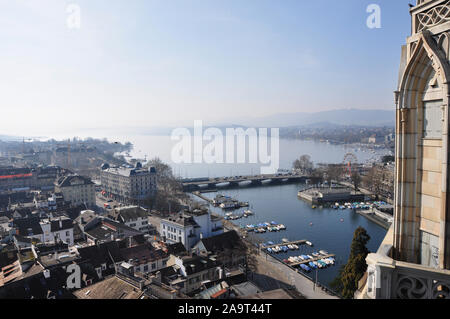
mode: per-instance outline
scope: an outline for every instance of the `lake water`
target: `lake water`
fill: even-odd
[[[255,224],[274,221],[283,224],[287,227],[286,231],[276,232],[254,235],[261,237],[265,242],[270,241],[281,243],[283,237],[293,241],[306,239],[313,243],[313,248],[306,245],[301,245],[299,250],[274,255],[281,259],[304,254],[310,254],[315,251],[323,250],[336,255],[336,265],[325,269],[318,269],[318,281],[323,284],[328,285],[336,276],[341,265],[346,263],[349,255],[351,243],[355,229],[360,226],[366,229],[371,238],[368,247],[372,253],[376,251],[386,235],[386,230],[362,216],[349,210],[319,209],[312,209],[311,205],[297,197],[298,191],[306,186],[302,184],[292,185],[252,187],[220,191],[220,194],[227,195],[242,201],[249,202],[255,215],[248,218],[244,218],[233,222],[239,225]],[[226,214],[221,208],[211,206],[213,211],[221,215]],[[202,195],[213,199],[218,193],[206,193]],[[315,272],[311,272],[308,276],[315,276]],[[234,211],[239,214],[243,209]]]
[[[134,149],[130,155],[134,157],[143,159],[145,158],[150,159],[157,156],[167,163],[171,165],[175,174],[183,178],[208,177],[212,178],[225,176],[248,175],[260,174],[260,164],[211,164],[175,164],[172,160],[171,155],[172,149],[177,142],[171,140],[169,136],[140,136],[128,136],[116,139],[120,141],[131,141],[134,145]],[[360,163],[377,159],[384,155],[389,154],[388,150],[382,149],[373,151],[357,148],[353,146],[335,145],[310,141],[292,140],[280,139],[279,156],[281,169],[291,169],[293,162],[302,155],[307,154],[311,156],[311,160],[315,163],[342,163],[345,155],[350,152],[354,154]]]

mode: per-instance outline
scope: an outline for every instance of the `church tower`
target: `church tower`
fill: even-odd
[[[396,110],[396,136],[395,205],[395,214],[393,242],[393,258],[397,260],[438,269],[450,269],[450,194],[449,139],[450,57],[449,47],[450,27],[450,0],[417,0],[417,5],[411,8],[412,26],[412,33],[402,51],[402,57],[398,88],[395,94]]]

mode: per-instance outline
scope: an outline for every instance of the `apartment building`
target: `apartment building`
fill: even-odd
[[[95,190],[95,184],[88,178],[83,176],[75,175],[71,175],[62,177],[56,182],[55,186],[55,190],[63,194],[65,201],[70,202],[72,206],[78,206],[83,204],[87,207],[95,207],[96,203]]]
[[[187,249],[191,249],[201,238],[205,238],[217,235],[223,233],[223,227],[222,220],[218,217],[211,214],[209,210],[205,209],[201,210],[197,209],[195,210],[184,210],[178,214],[161,220],[160,225],[160,234],[167,243],[182,243]]]
[[[100,172],[102,189],[105,196],[112,198],[122,203],[131,204],[138,204],[152,195],[156,193],[157,189],[156,170],[153,166],[147,169],[142,167],[141,163],[137,163],[135,168],[115,167],[110,167],[109,164],[103,164]]]

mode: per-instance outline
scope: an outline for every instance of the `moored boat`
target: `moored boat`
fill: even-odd
[[[317,267],[313,262],[309,262],[308,264],[311,268],[316,269]]]

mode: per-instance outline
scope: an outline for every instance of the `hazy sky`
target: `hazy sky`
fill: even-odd
[[[341,108],[393,109],[393,92],[396,87],[401,46],[410,32],[409,0],[364,1],[360,0],[139,0],[0,0],[0,117],[2,121],[0,134],[22,135],[27,134],[42,135],[69,130],[103,127],[160,126],[191,123],[194,119],[216,121],[239,117],[265,116],[275,113],[327,110]],[[366,7],[374,2],[381,6],[382,29],[368,29]],[[70,29],[67,25],[67,6],[73,2],[81,8],[81,29]]]

